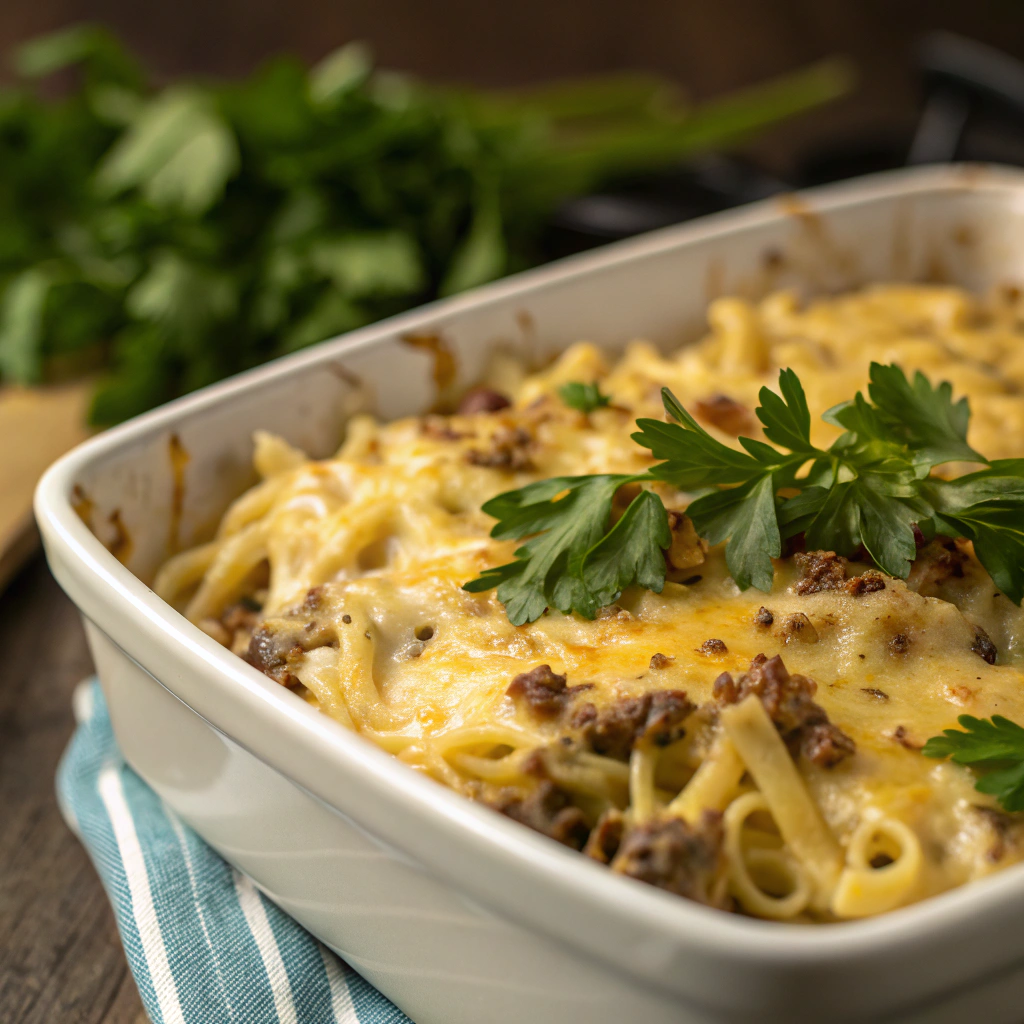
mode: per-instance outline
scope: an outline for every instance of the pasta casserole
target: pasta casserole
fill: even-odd
[[[1024,310],[1015,291],[978,298],[952,288],[891,284],[802,304],[788,291],[758,302],[723,297],[709,307],[709,335],[671,357],[638,340],[612,366],[593,345],[579,342],[539,373],[503,357],[455,411],[382,423],[357,415],[335,457],[316,461],[267,432],[255,436],[256,485],[229,507],[213,540],[170,558],[154,588],[201,628],[281,684],[420,772],[628,876],[710,906],[775,920],[825,922],[880,914],[999,870],[1024,856],[1024,783],[1011,779],[1024,712],[1024,617],[1016,591],[1022,564],[1012,552],[1024,527],[1017,501],[1024,454]]]

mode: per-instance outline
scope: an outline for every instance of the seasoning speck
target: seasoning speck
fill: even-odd
[[[701,645],[699,652],[706,655],[721,655],[729,652],[727,646],[722,639],[710,638]]]

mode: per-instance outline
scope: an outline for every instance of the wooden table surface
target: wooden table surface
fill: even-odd
[[[60,817],[54,794],[55,768],[72,732],[71,694],[76,684],[93,669],[77,612],[52,578],[41,556],[37,556],[0,596],[0,648],[4,653],[0,678],[0,1023],[5,1024],[143,1024],[148,1020],[129,971],[106,896],[87,854]]]

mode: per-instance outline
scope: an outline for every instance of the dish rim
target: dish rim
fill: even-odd
[[[52,465],[36,488],[35,511],[52,563],[57,555],[63,573],[154,641],[177,648],[177,656],[219,688],[218,698],[271,722],[285,753],[311,743],[361,783],[391,795],[407,816],[428,815],[460,834],[469,854],[486,857],[502,871],[517,869],[519,875],[609,911],[617,920],[641,931],[663,936],[683,947],[697,943],[707,954],[797,968],[819,966],[861,957],[874,960],[937,929],[951,932],[1024,897],[1024,863],[881,916],[818,927],[758,920],[719,912],[616,874],[425,777],[315,709],[244,662],[184,618],[116,559],[83,523],[71,504],[72,488],[84,470],[117,450],[169,430],[210,406],[411,330],[443,327],[443,320],[462,311],[528,296],[601,270],[685,245],[693,245],[778,221],[780,210],[778,197],[562,260],[377,323],[213,385],[129,421],[79,445]],[[1022,192],[1024,171],[960,164],[949,168],[905,169],[795,193],[815,212],[826,213],[883,199],[954,189]],[[155,680],[226,736],[240,743],[228,724],[202,712],[164,680]],[[242,743],[253,755],[295,781],[277,757]],[[416,854],[418,860],[459,888],[462,880]],[[523,910],[531,926],[552,930]],[[507,901],[484,900],[508,914]],[[92,619],[88,607],[75,600],[83,614]],[[337,811],[337,803],[316,794]],[[575,946],[592,953],[591,944]]]

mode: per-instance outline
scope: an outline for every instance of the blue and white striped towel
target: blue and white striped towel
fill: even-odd
[[[369,984],[254,888],[254,884],[219,857],[125,764],[114,738],[102,692],[95,680],[81,684],[74,695],[77,728],[57,771],[57,793],[62,813],[91,856],[112,903],[126,955],[147,1012],[154,1024],[399,1024],[410,1020]]]

